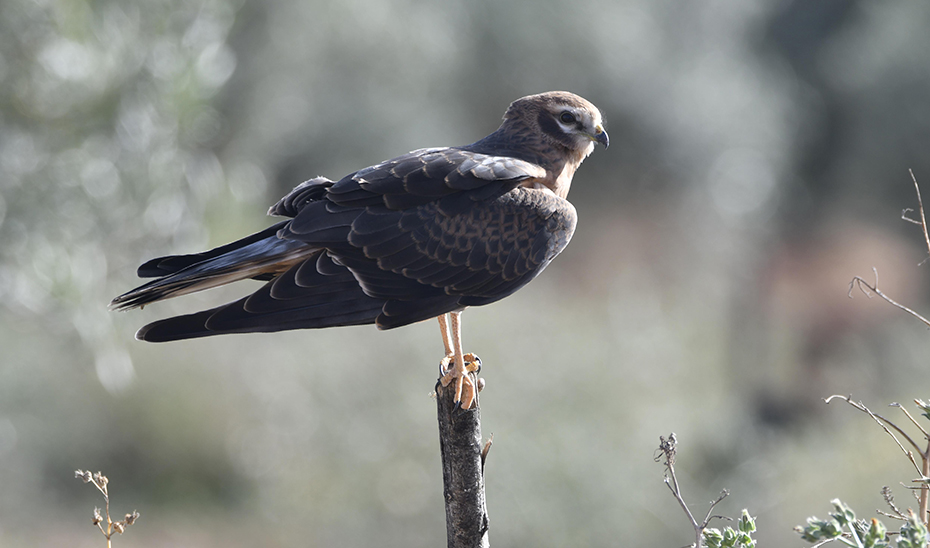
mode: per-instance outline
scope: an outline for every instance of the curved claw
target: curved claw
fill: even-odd
[[[440,382],[443,387],[448,386],[454,379],[455,383],[455,403],[460,403],[462,409],[470,409],[476,401],[479,388],[476,377],[481,367],[481,360],[472,353],[467,353],[459,361],[452,356],[446,356],[440,363],[440,371],[442,376]]]
[[[476,355],[472,353],[467,353],[463,356],[463,360],[466,365],[466,369],[471,372],[480,373],[482,365],[480,358]]]
[[[463,410],[469,410],[477,399],[478,388],[470,375],[466,374],[466,375],[457,379],[456,390],[456,397],[455,402],[460,402],[460,405]]]
[[[454,360],[452,355],[447,355],[440,361],[439,368],[439,373],[440,377],[445,377],[451,370],[451,365],[453,364]],[[444,383],[443,386],[447,386]]]

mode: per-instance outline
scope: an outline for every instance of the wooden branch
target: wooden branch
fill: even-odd
[[[483,469],[486,453],[483,449],[480,426],[480,410],[477,398],[471,409],[465,410],[453,402],[455,395],[454,382],[444,388],[437,382],[436,389],[447,530],[447,544],[449,548],[484,548],[489,546],[488,535],[489,520],[487,515]],[[478,380],[474,372],[470,374],[478,387]]]

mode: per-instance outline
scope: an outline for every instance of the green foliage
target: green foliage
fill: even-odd
[[[930,543],[930,535],[926,526],[913,512],[909,512],[908,519],[902,527],[897,542],[897,548],[926,548]]]
[[[703,534],[704,542],[708,548],[754,548],[757,542],[750,536],[756,529],[754,520],[749,514],[747,510],[743,508],[741,516],[737,523],[737,530],[727,526],[722,532],[715,528],[709,528],[704,530]]]
[[[887,540],[887,530],[884,524],[879,520],[875,518],[872,518],[870,526],[864,537],[863,542],[864,546],[872,546],[878,548],[888,546]]]
[[[898,548],[927,548],[930,538],[925,524],[911,511],[897,535],[888,532],[886,526],[876,518],[872,518],[870,523],[856,519],[854,511],[847,505],[838,499],[832,501],[835,511],[830,513],[830,519],[823,520],[815,517],[808,518],[806,527],[795,527],[796,531],[801,534],[802,539],[811,543],[826,543],[836,540],[848,546],[859,548],[880,548],[894,546]],[[891,544],[893,537],[895,544]]]

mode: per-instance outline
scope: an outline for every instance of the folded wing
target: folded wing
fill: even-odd
[[[421,149],[354,173],[336,183],[321,177],[301,184],[268,211],[291,218],[237,242],[200,254],[159,258],[140,267],[140,275],[160,276],[151,282],[113,300],[114,308],[128,308],[246,278],[268,280],[261,288],[245,298],[214,309],[158,321],[143,328],[137,335],[142,340],[164,341],[226,333],[261,332],[375,323],[382,328],[398,327],[467,306],[490,303],[511,294],[535,277],[568,242],[576,224],[573,206],[549,192],[521,186],[546,174],[540,166],[514,158],[481,154],[458,148]]]

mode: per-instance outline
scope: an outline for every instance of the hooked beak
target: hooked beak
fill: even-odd
[[[595,128],[595,132],[593,136],[593,140],[603,145],[607,149],[609,145],[609,137],[602,125],[597,125]]]

